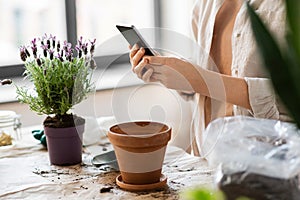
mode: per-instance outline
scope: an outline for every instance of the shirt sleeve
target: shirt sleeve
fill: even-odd
[[[278,98],[274,91],[273,86],[272,88],[271,80],[267,78],[255,78],[245,77],[245,81],[246,81],[248,85],[248,89],[250,105],[252,110],[250,111],[253,116],[257,118],[264,118],[280,120],[285,121],[292,121],[287,112],[284,106]]]
[[[195,40],[197,40],[198,36],[198,31],[199,15],[199,1],[195,1],[197,2],[195,3],[192,11],[192,17],[191,21],[192,25],[192,30]]]

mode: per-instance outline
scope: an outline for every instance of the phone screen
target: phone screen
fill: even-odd
[[[140,47],[143,47],[145,50],[145,55],[154,56],[155,54],[151,47],[149,46],[138,31],[133,25],[131,26],[126,26],[116,25],[116,26],[121,33],[125,38],[130,45],[132,46],[135,44],[136,44]]]

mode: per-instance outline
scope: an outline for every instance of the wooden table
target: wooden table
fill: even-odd
[[[13,145],[0,147],[0,199],[103,199],[179,199],[180,192],[188,188],[203,185],[211,185],[213,181],[212,175],[214,170],[209,168],[206,161],[198,157],[191,156],[181,149],[173,146],[168,146],[163,167],[163,173],[168,179],[166,188],[154,191],[138,192],[131,192],[123,190],[116,185],[115,177],[120,173],[107,166],[103,166],[99,168],[95,167],[90,163],[93,156],[111,149],[112,148],[107,139],[103,138],[99,143],[84,148],[83,159],[83,163],[78,165],[64,167],[51,165],[49,163],[48,152],[39,142],[33,138],[30,132],[37,127],[23,128],[22,132],[23,136],[21,140],[15,141]]]

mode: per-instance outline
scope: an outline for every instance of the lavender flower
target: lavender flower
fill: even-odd
[[[60,41],[58,41],[57,44],[57,52],[61,51],[60,50]]]
[[[66,60],[71,61],[72,61],[73,53],[73,48],[72,50],[71,46],[72,48],[71,43],[69,43],[65,41],[64,42],[63,49],[65,54]]]
[[[93,69],[95,69],[97,66],[95,61],[92,57],[91,59],[90,61],[89,65],[90,63],[90,68]]]
[[[36,38],[34,38],[31,42],[33,47],[34,47],[38,46],[36,44]]]
[[[54,114],[58,116],[65,115],[74,105],[79,103],[87,97],[87,94],[93,91],[92,75],[93,70],[96,66],[96,62],[93,58],[93,54],[95,49],[95,40],[84,40],[81,36],[76,45],[73,46],[66,41],[58,41],[55,36],[45,34],[44,36],[31,40],[29,46],[20,46],[20,57],[25,63],[25,76],[30,78],[34,85],[38,95],[33,95],[25,88],[21,88],[17,90],[18,97],[21,101],[29,104],[31,109],[41,114],[45,114],[49,115]],[[76,50],[79,54],[74,55]]]
[[[56,41],[56,36],[52,36],[52,34],[50,34],[50,38],[52,41],[52,47],[54,50]]]
[[[39,67],[40,65],[41,67],[42,63],[40,58],[37,58],[36,61]]]
[[[56,52],[52,49],[49,50],[50,60],[53,60],[54,56],[54,52]]]
[[[44,57],[47,57],[47,52],[49,48],[48,49],[48,45],[41,45],[42,50],[43,48],[43,53]]]
[[[88,51],[88,47],[87,49],[88,43],[84,44],[82,44],[82,48],[85,55],[87,55]]]
[[[47,46],[49,50],[50,48],[50,41],[51,40],[47,39]]]
[[[34,38],[31,42],[32,46],[31,47],[34,57],[35,58],[37,58],[37,51],[36,38]]]
[[[44,40],[47,40],[48,37],[46,33],[41,37],[43,38],[38,39],[41,41],[41,45],[45,45]]]
[[[69,52],[71,48],[71,43],[69,43],[66,41],[64,41],[63,50],[66,50],[64,51]]]
[[[80,46],[81,45],[76,45],[75,48],[77,50],[78,54],[78,58],[81,58],[82,56],[82,50]]]
[[[24,49],[26,49],[25,46],[21,46],[20,49],[20,56],[23,62],[24,61],[25,62],[27,58],[26,50]]]
[[[83,39],[82,35],[78,41],[78,45],[80,46],[84,43],[82,41]]]
[[[35,38],[30,42],[30,47],[32,51],[32,56],[25,46],[20,46],[20,56],[22,61],[26,62],[28,58],[32,58],[31,61],[35,61],[38,66],[42,66],[44,63],[44,59],[49,59],[52,63],[52,61],[67,62],[73,62],[74,58],[75,58],[74,53],[75,49],[77,52],[77,59],[84,59],[85,66],[93,69],[96,67],[96,63],[93,57],[94,52],[95,48],[96,39],[90,40],[87,43],[81,36],[78,40],[73,50],[72,44],[65,41],[62,43],[58,40],[56,40],[56,36],[44,34],[42,37],[37,39]],[[37,45],[37,41],[40,41],[40,46]],[[38,53],[41,52],[41,55]]]
[[[37,59],[37,47],[36,46],[32,46],[31,48],[35,59],[36,57]]]
[[[64,61],[62,56],[59,52],[58,55],[55,57],[58,58],[62,63]]]
[[[93,55],[95,48],[95,44],[96,40],[95,38],[92,42],[90,39],[91,46],[90,51],[91,55]]]
[[[71,62],[73,60],[72,57],[73,59],[73,54],[72,49],[69,51],[65,52],[66,59]]]
[[[30,57],[30,54],[28,50],[26,49],[28,48],[25,48],[25,52],[27,57]]]

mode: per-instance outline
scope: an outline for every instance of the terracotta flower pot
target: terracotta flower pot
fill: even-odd
[[[160,181],[162,166],[165,154],[166,146],[171,137],[171,128],[165,124],[154,122],[139,121],[141,122],[131,122],[119,124],[111,127],[108,133],[108,137],[112,144],[113,144],[116,155],[122,178],[125,183],[138,185],[141,184],[147,184],[156,183]]]
[[[84,130],[84,124],[73,127],[62,128],[58,128],[44,127],[47,143],[48,152],[49,152],[50,163],[56,165],[70,165],[77,164],[82,162],[82,138]]]

